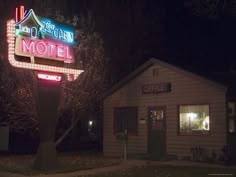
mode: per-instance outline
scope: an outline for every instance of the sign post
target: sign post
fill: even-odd
[[[37,86],[37,107],[38,115],[39,127],[40,143],[38,149],[37,155],[34,163],[34,167],[35,169],[44,170],[56,169],[58,166],[57,156],[55,144],[54,140],[55,138],[55,132],[57,121],[57,110],[60,99],[60,91],[61,87],[60,86],[61,82],[54,82],[43,80],[37,80],[36,86]]]
[[[60,87],[62,79],[66,79],[69,81],[75,80],[84,70],[74,69],[71,64],[74,63],[73,45],[75,45],[74,38],[74,30],[72,26],[66,25],[47,18],[36,16],[32,9],[25,11],[23,6],[16,9],[15,19],[11,19],[7,21],[8,60],[10,64],[15,67],[35,71],[36,78],[35,87],[39,125],[40,143],[34,165],[35,168],[41,170],[49,170],[54,169],[58,166],[56,155],[56,149],[54,139],[57,120],[57,110],[60,99]]]

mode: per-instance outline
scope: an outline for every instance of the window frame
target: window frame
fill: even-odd
[[[116,123],[117,121],[116,110],[123,109],[127,109],[131,108],[135,109],[136,115],[136,123],[135,128],[136,126],[136,130],[135,132],[131,132],[127,131],[128,133],[128,135],[135,136],[139,135],[138,134],[138,107],[136,106],[124,106],[126,107],[120,106],[122,107],[114,107],[113,110],[113,134],[116,135],[122,132],[118,132],[117,129]]]
[[[179,104],[177,107],[177,116],[178,118],[177,122],[178,120],[177,127],[178,125],[177,130],[177,135],[180,136],[210,136],[211,134],[211,128],[212,130],[211,121],[212,123],[211,118],[211,105],[208,103],[200,103],[198,104]],[[184,133],[180,131],[180,107],[183,106],[205,106],[203,105],[207,105],[209,110],[209,123],[210,127],[209,131],[202,131],[207,133],[200,133],[196,134]]]
[[[152,76],[156,77],[160,75],[159,68],[160,67],[154,67],[152,70]]]
[[[226,112],[227,116],[227,133],[232,134],[236,134],[236,100],[228,100],[226,105],[226,109],[227,113]],[[234,112],[235,110],[234,115],[230,115],[229,110],[229,105],[228,104],[230,103],[234,103]],[[234,128],[235,128],[233,132],[230,132],[229,129],[230,128],[229,124],[230,120],[233,120],[234,122]]]

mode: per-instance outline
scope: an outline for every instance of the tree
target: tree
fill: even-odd
[[[184,2],[185,7],[187,7],[193,15],[198,16],[204,16],[209,18],[213,18],[215,19],[220,18],[223,16],[228,16],[235,17],[236,15],[236,4],[234,0],[185,0],[185,4]]]
[[[107,85],[106,80],[106,63],[104,59],[104,54],[103,41],[99,33],[95,32],[95,24],[92,17],[92,13],[88,12],[87,14],[83,14],[79,16],[75,16],[71,19],[67,19],[57,14],[56,18],[62,22],[65,22],[73,25],[76,29],[76,36],[79,44],[75,48],[75,61],[76,59],[75,67],[79,67],[85,71],[75,82],[63,81],[63,90],[61,94],[62,99],[59,110],[59,122],[64,121],[74,123],[74,118],[76,117],[79,110],[85,110],[92,114],[97,114],[100,110],[100,105],[98,97],[103,92]],[[4,51],[5,55],[3,55],[0,64],[1,70],[0,81],[1,85],[0,92],[0,97],[1,115],[0,120],[1,124],[7,125],[12,129],[22,132],[28,133],[30,129],[33,135],[36,133],[38,127],[34,93],[33,92],[34,72],[30,71],[13,68],[7,62],[6,51]],[[65,111],[73,116],[70,117],[63,117]]]
[[[210,18],[218,18],[220,14],[221,14],[225,4],[224,0],[198,0],[200,1],[192,0],[189,0],[185,1],[185,6],[189,8],[193,15],[200,16],[206,16]]]
[[[37,126],[36,111],[34,96],[32,91],[33,89],[33,85],[32,72],[29,72],[11,67],[7,62],[7,59],[4,57],[0,62],[1,71],[0,80],[1,85],[0,90],[0,103],[1,107],[0,126],[7,125],[13,130],[19,133],[28,133],[34,135],[37,130]]]
[[[80,16],[81,17],[74,16],[72,20],[66,22],[75,25],[78,29],[76,32],[78,40],[79,45],[75,49],[75,55],[78,62],[74,64],[78,67],[82,67],[84,71],[81,75],[76,81],[72,82],[65,82],[63,86],[63,96],[61,105],[60,110],[61,115],[66,112],[68,116],[60,116],[61,119],[66,119],[71,122],[62,136],[58,140],[55,144],[59,144],[69,133],[74,127],[77,123],[80,118],[81,112],[86,112],[87,116],[92,116],[98,118],[101,116],[101,95],[109,85],[107,78],[107,64],[105,60],[103,42],[101,35],[95,31],[95,25],[91,11],[88,11],[87,14]],[[63,16],[57,18],[64,20]],[[61,120],[59,121],[66,122]]]

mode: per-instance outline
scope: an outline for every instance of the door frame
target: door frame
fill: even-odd
[[[149,147],[150,133],[149,135],[150,131],[150,124],[149,120],[150,122],[149,113],[149,108],[151,108],[156,107],[156,108],[164,110],[164,118],[163,122],[164,126],[164,143],[163,141],[164,149],[164,154],[168,153],[167,152],[167,142],[166,138],[167,140],[166,129],[167,129],[166,122],[166,112],[167,108],[166,107],[168,106],[164,105],[159,105],[161,106],[155,105],[149,105],[149,107],[148,105],[146,109],[147,113],[147,153],[151,153],[149,151]]]

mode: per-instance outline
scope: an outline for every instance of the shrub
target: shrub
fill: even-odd
[[[203,159],[204,149],[200,147],[192,147],[190,150],[190,151],[192,154],[192,160],[195,161],[202,161]]]
[[[222,152],[222,153],[219,157],[219,161],[223,162],[225,165],[231,165],[235,163],[236,161],[236,157],[235,159],[236,155],[235,152],[232,146],[230,145],[225,145],[224,147],[223,145]]]

